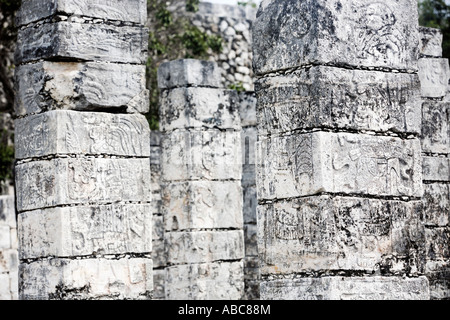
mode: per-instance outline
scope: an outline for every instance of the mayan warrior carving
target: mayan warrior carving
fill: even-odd
[[[148,92],[145,88],[145,66],[147,45],[146,12],[146,1],[56,1],[24,0],[16,21],[20,28],[16,56],[16,94],[15,110],[18,117],[15,124],[17,209],[19,214],[20,274],[19,293],[20,299],[151,299],[153,290],[151,182],[150,184],[150,130],[144,115],[140,114],[148,111]]]
[[[419,72],[421,84],[422,106],[422,127],[421,138],[423,169],[424,195],[423,199],[424,215],[423,223],[425,227],[426,259],[425,273],[430,283],[430,297],[437,300],[450,298],[450,287],[449,276],[450,272],[449,245],[449,214],[450,210],[449,201],[450,161],[449,157],[450,149],[450,132],[449,128],[450,100],[448,93],[450,75],[448,59],[442,59],[442,34],[440,30],[429,28],[420,28],[421,37],[419,67]]]
[[[422,210],[422,160],[419,136],[421,131],[420,84],[417,72],[418,34],[416,1],[411,0],[383,3],[366,0],[352,1],[320,1],[269,0],[261,2],[254,28],[254,70],[257,75],[255,87],[258,104],[257,182],[258,202],[258,246],[261,264],[261,299],[429,299],[429,284],[425,274],[425,230],[420,218]]]
[[[217,85],[221,81],[216,63],[186,59],[163,63],[158,70],[158,83],[161,90],[162,168],[164,224],[165,228],[164,236],[167,256],[167,265],[165,269],[165,299],[242,299],[244,291],[244,245],[241,180],[242,176],[240,122],[237,104],[237,95],[234,91],[221,89]]]

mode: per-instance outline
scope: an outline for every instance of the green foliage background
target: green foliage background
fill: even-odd
[[[450,58],[450,6],[446,4],[444,0],[418,0],[419,16],[419,25],[426,27],[438,28],[442,30],[443,36],[443,58]]]

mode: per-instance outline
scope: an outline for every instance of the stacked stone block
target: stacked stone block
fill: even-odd
[[[139,113],[148,112],[148,91],[145,87],[145,68],[148,32],[144,25],[146,18],[146,0],[110,1],[24,0],[17,16],[18,36],[16,55],[16,94],[15,110],[16,182],[20,267],[19,295],[21,299],[149,299],[153,290],[152,258],[152,232],[150,170],[150,131],[145,116]]]
[[[162,163],[163,204],[167,261],[165,289],[165,297],[170,300],[183,299],[192,300],[241,299],[244,291],[243,269],[244,247],[241,180],[242,174],[240,132],[241,128],[236,91],[220,89],[220,73],[216,63],[196,60],[186,59],[168,62],[161,65],[158,71],[158,85],[161,90],[160,117],[160,126],[162,133]]]
[[[257,97],[258,139],[257,145],[258,243],[261,277],[261,299],[429,299],[428,279],[424,276],[424,247],[425,231],[420,219],[422,212],[422,161],[420,143],[421,121],[420,88],[417,65],[418,32],[416,0],[390,2],[321,0],[268,0],[261,3],[253,29],[254,71],[256,75],[255,89]]]
[[[259,299],[259,286],[260,280],[258,251],[257,240],[257,222],[256,209],[257,203],[256,188],[255,153],[257,134],[256,99],[254,92],[248,91],[239,93],[239,107],[242,130],[241,136],[242,152],[242,175],[244,231],[245,247],[245,262],[244,266],[245,284],[245,300],[255,300]]]
[[[442,34],[439,29],[427,28],[420,28],[421,41],[420,46],[419,72],[421,84],[422,104],[422,131],[421,138],[423,162],[424,211],[423,215],[425,230],[426,252],[426,274],[430,283],[430,299],[450,299],[450,254],[449,250],[450,242],[450,228],[449,224],[450,206],[449,189],[450,173],[449,169],[450,137],[450,98],[447,93],[449,85],[450,73],[448,59],[442,58]]]
[[[17,224],[15,212],[14,196],[0,196],[0,300],[18,300],[18,251]]]

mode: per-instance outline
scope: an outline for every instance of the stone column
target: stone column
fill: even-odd
[[[0,300],[18,300],[18,251],[17,228],[17,223],[15,213],[14,196],[0,196]]]
[[[255,160],[255,152],[257,136],[256,97],[253,91],[248,91],[239,93],[239,107],[242,130],[241,134],[242,154],[242,176],[244,228],[245,250],[244,272],[245,284],[245,293],[244,300],[255,300],[259,299],[259,285],[260,281],[259,262],[257,239],[257,223],[256,208],[257,204],[256,187]]]
[[[153,291],[151,250],[152,235],[150,198],[150,131],[145,116],[139,113],[148,112],[148,91],[145,87],[145,69],[148,32],[144,25],[146,18],[146,0],[111,1],[25,0],[17,16],[19,29],[16,56],[15,146],[16,150],[16,203],[18,214],[20,299],[149,299]]]
[[[237,95],[235,91],[220,89],[220,73],[216,63],[187,59],[169,62],[161,65],[158,71],[158,84],[161,91],[160,116],[160,126],[162,133],[162,166],[163,204],[167,258],[166,277],[166,299],[208,300],[217,299],[241,299],[244,290],[243,273],[244,248],[241,180],[242,174],[240,134],[241,127],[237,105]]]
[[[449,224],[450,210],[449,186],[450,178],[449,160],[450,146],[450,96],[448,92],[450,73],[448,59],[442,58],[442,34],[440,30],[431,28],[420,28],[421,43],[420,47],[419,74],[421,83],[422,105],[422,132],[421,139],[423,163],[424,210],[423,214],[425,230],[426,250],[426,274],[430,283],[430,293],[431,299],[450,299],[450,228]]]
[[[417,72],[418,25],[417,4],[415,0],[389,2],[326,0],[268,0],[261,3],[253,31],[254,71],[257,76],[256,84],[258,124],[257,171],[258,214],[258,246],[261,262],[261,299],[429,299],[428,279],[423,276],[424,262],[424,230],[420,222],[422,189],[420,134],[421,126],[420,88]]]

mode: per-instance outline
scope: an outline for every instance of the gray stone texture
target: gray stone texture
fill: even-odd
[[[105,204],[119,201],[150,202],[151,198],[150,183],[150,165],[148,159],[127,159],[87,158],[57,158],[57,159],[28,162],[16,165],[17,208],[19,212],[63,205],[96,203]]]
[[[145,67],[140,65],[120,64],[100,62],[58,62],[42,61],[36,63],[26,64],[17,67],[15,74],[16,79],[15,84],[17,94],[15,98],[15,111],[18,116],[27,115],[57,109],[67,109],[84,111],[88,110],[126,112],[133,113],[138,112],[145,113],[149,110],[148,92],[146,88]]]
[[[207,229],[242,229],[243,225],[243,215],[235,213],[242,211],[242,191],[239,183],[232,181],[184,181],[180,182],[166,183],[163,196],[164,201],[163,210],[166,231],[185,231]]]
[[[153,288],[152,260],[145,258],[131,258],[125,257],[117,259],[93,258],[85,259],[54,258],[21,264],[19,268],[19,276],[21,280],[19,293],[21,300],[110,300],[137,299],[150,299]]]
[[[160,124],[161,131],[170,131],[175,129],[206,128],[239,130],[241,128],[238,107],[237,109],[238,98],[236,91],[212,88],[192,87],[181,87],[161,92],[160,101],[161,101],[160,114],[161,119]]]
[[[19,215],[19,253],[20,259],[30,259],[41,258],[50,256],[55,257],[86,256],[97,254],[123,254],[131,252],[148,253],[152,252],[152,219],[149,205],[114,204],[110,205],[63,207],[51,208],[26,212]]]
[[[240,135],[239,131],[224,131],[213,129],[205,129],[203,130],[177,130],[166,135],[162,140],[162,160],[164,165],[162,167],[162,179],[166,181],[200,180],[226,180],[231,179],[236,180],[240,180],[242,175]]]
[[[182,265],[170,266],[166,268],[166,300],[240,300],[244,289],[243,274],[243,261],[231,262],[225,262],[217,262],[196,264],[194,263]]]
[[[423,166],[423,181],[444,182],[450,182],[450,158],[446,157],[439,156],[441,157],[422,156]]]
[[[15,213],[15,202],[13,196],[3,195],[0,198],[0,300],[18,300],[18,250],[17,229],[17,225]]]
[[[316,132],[304,134],[294,134],[289,136],[260,138],[258,151],[257,176],[258,200],[295,197],[317,194],[324,192],[354,194],[362,195],[422,197],[422,175],[420,147],[419,141],[415,139],[405,140],[393,137],[346,133]]]
[[[420,219],[422,201],[400,201],[349,197],[316,196],[285,200],[279,200],[271,204],[258,206],[258,233],[265,236],[259,239],[258,247],[261,265],[261,274],[269,275],[274,274],[310,273],[319,272],[359,271],[365,273],[417,275],[424,272],[425,256],[423,246],[425,238],[425,231]]]
[[[450,226],[450,184],[444,183],[432,183],[430,184],[424,184],[423,209],[423,222],[426,227],[433,227],[437,226],[441,227]]]
[[[422,152],[437,154],[450,154],[450,101],[430,101],[424,100],[422,104],[422,125],[421,140]]]
[[[380,132],[389,131],[407,133],[420,133],[420,111],[419,78],[413,74],[393,73],[357,70],[323,66],[315,66],[299,70],[292,73],[262,78],[256,81],[255,85],[258,99],[258,123],[260,134],[270,134],[310,128],[330,128],[356,130],[368,130]]]
[[[449,60],[442,58],[421,58],[418,62],[419,70],[419,74],[421,86],[421,96],[429,98],[441,98],[445,96],[447,92],[447,89],[450,77],[450,73]]]
[[[161,89],[171,89],[179,87],[202,87],[219,88],[221,87],[220,76],[220,71],[218,68],[216,63],[212,62],[193,59],[180,59],[178,60],[166,62],[161,64],[158,69],[158,87]]]
[[[141,64],[146,64],[148,40],[148,31],[145,27],[124,26],[120,27],[106,24],[74,23],[63,21],[60,22],[43,24],[36,27],[30,27],[18,30],[17,47],[15,55],[16,64],[24,63],[34,61],[41,59],[62,59],[69,58],[75,60],[89,60]]]
[[[422,57],[442,57],[442,47],[443,35],[441,30],[436,28],[423,27],[419,27],[420,40],[419,47],[419,52]]]
[[[16,159],[23,159],[27,158],[69,154],[78,155],[106,155],[123,156],[150,157],[150,131],[148,122],[144,115],[136,114],[118,114],[94,112],[59,111],[50,111],[41,114],[20,118],[15,121],[15,155]]]
[[[40,20],[57,15],[64,15],[71,16],[73,15],[125,22],[129,22],[143,25],[146,23],[147,13],[147,1],[143,0],[112,0],[108,1],[98,0],[81,0],[76,1],[54,0],[23,0],[24,4],[16,15],[16,26],[22,26]]]
[[[304,278],[280,280],[275,280],[261,283],[261,299],[280,300],[428,300],[430,296],[428,288],[428,280],[424,277],[411,278],[395,277],[366,276],[364,277],[333,277],[311,278]]]
[[[403,0],[387,2],[374,2],[370,0],[347,1],[333,0],[308,0],[304,1],[290,0],[265,0],[260,5],[253,28],[254,72],[258,75],[280,70],[313,64],[329,64],[355,67],[397,69],[413,71],[417,70],[417,61],[419,40],[417,2],[413,0]]]

